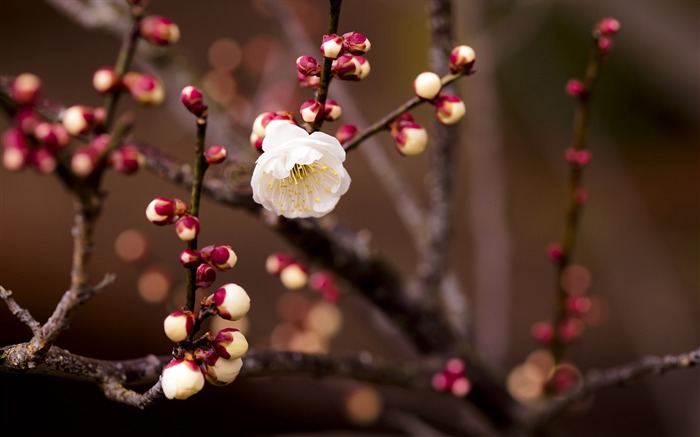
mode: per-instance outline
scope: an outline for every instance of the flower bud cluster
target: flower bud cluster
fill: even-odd
[[[246,337],[236,328],[223,328],[214,335],[208,332],[194,342],[192,338],[202,320],[214,313],[226,320],[237,320],[246,315],[250,308],[250,298],[244,289],[236,284],[230,283],[222,286],[215,292],[202,300],[198,317],[192,311],[182,310],[171,313],[164,320],[164,330],[167,337],[178,344],[176,357],[164,368],[161,381],[164,393],[168,399],[186,399],[202,389],[205,380],[216,386],[229,384],[237,377],[242,367],[242,357],[247,353],[249,346]],[[226,256],[215,246],[201,252],[209,254],[205,257],[220,267],[231,268],[236,261],[225,260]]]
[[[92,83],[95,90],[101,94],[115,93],[126,89],[136,102],[145,106],[155,106],[161,104],[165,97],[165,92],[164,87],[160,79],[150,74],[131,71],[126,73],[121,78],[112,67],[106,66],[97,69],[93,75]]]
[[[593,38],[599,54],[603,56],[610,52],[613,47],[613,37],[620,31],[620,24],[618,20],[608,17],[597,23],[593,31]]]
[[[41,92],[41,80],[33,74],[26,73],[18,76],[10,86],[10,93],[19,107],[15,117],[15,127],[3,132],[3,165],[9,170],[17,171],[31,164],[40,173],[49,173],[55,170],[60,159],[69,163],[69,168],[75,176],[86,177],[92,174],[103,161],[122,173],[132,173],[143,165],[143,155],[134,147],[125,145],[109,151],[110,135],[99,134],[103,127],[105,113],[103,108],[93,108],[83,105],[74,105],[61,112],[60,123],[45,121],[36,109]],[[88,144],[70,149],[71,136],[77,137],[80,141]]]
[[[216,272],[226,271],[234,267],[238,259],[236,254],[229,245],[209,245],[198,251],[195,249],[186,249],[181,252],[180,257],[180,261],[183,267],[191,269],[196,267],[196,286],[202,288],[209,288],[216,279]]]
[[[428,135],[426,129],[414,121],[413,117],[408,113],[404,113],[390,125],[390,132],[395,142],[395,146],[398,152],[405,156],[413,156],[421,154],[426,148],[428,141]]]
[[[432,387],[437,391],[450,392],[457,397],[463,397],[467,395],[471,389],[471,384],[466,375],[464,361],[459,358],[452,358],[445,363],[443,370],[434,374],[431,381]]]
[[[262,143],[266,135],[266,130],[269,124],[273,121],[280,121],[295,124],[294,117],[291,112],[283,111],[279,111],[275,112],[264,112],[258,115],[254,121],[250,138],[251,146],[260,153],[262,153]]]
[[[346,52],[352,55],[358,56],[363,55],[370,50],[371,44],[364,34],[356,32],[349,32],[340,36],[333,34],[323,36],[320,49],[323,56],[328,59],[337,59]]]

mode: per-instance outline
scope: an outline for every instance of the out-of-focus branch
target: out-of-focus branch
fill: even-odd
[[[700,365],[700,348],[678,355],[654,356],[648,356],[636,362],[602,370],[592,370],[588,372],[582,384],[561,398],[554,400],[543,409],[533,414],[526,423],[531,430],[537,429],[550,421],[558,415],[564,412],[571,406],[577,402],[583,400],[597,391],[606,388],[626,385],[651,374],[661,375],[669,371],[692,367]]]
[[[434,126],[434,137],[430,149],[430,164],[428,189],[429,207],[425,223],[426,241],[421,251],[418,266],[418,280],[421,297],[429,306],[440,307],[439,291],[446,270],[450,251],[452,199],[454,173],[456,169],[457,143],[457,132],[455,126],[447,126],[435,121]],[[453,47],[452,10],[451,0],[430,0],[429,5],[429,22],[431,43],[429,53],[431,69],[439,74],[447,73],[450,54]],[[443,85],[443,90],[453,92],[453,87]]]

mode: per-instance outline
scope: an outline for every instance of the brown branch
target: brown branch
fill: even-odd
[[[324,58],[321,72],[319,85],[316,94],[316,99],[321,105],[321,109],[312,124],[311,131],[319,131],[323,125],[325,109],[325,103],[327,99],[330,84],[332,79],[331,72],[333,59],[328,58]],[[339,20],[342,0],[329,0],[330,9],[327,35],[337,34]]]
[[[535,413],[525,421],[530,430],[536,430],[567,410],[570,406],[586,398],[599,390],[616,386],[623,386],[649,375],[654,374],[661,375],[669,371],[692,367],[700,365],[700,348],[678,355],[654,356],[648,356],[636,362],[602,370],[592,370],[588,372],[582,384],[567,394],[562,398],[554,400],[543,409]]]
[[[113,378],[108,378],[101,386],[103,392],[108,399],[121,403],[143,409],[151,405],[163,395],[160,379],[148,390],[142,394],[126,388],[120,383]]]
[[[31,332],[36,335],[41,328],[41,324],[33,318],[29,311],[23,308],[19,305],[16,302],[12,297],[12,291],[0,286],[0,299],[4,300],[8,307],[12,315],[16,317],[20,322],[24,323]]]

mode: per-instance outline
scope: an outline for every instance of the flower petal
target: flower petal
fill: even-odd
[[[272,150],[279,146],[283,145],[290,140],[303,138],[305,139],[309,137],[308,132],[299,126],[284,122],[273,121],[266,127],[265,136],[262,146],[263,151],[267,152]]]

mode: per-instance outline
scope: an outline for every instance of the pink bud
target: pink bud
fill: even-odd
[[[78,177],[84,178],[93,173],[97,165],[98,157],[94,150],[90,146],[76,150],[71,157],[71,171]]]
[[[170,45],[175,43],[179,40],[180,34],[178,26],[171,20],[167,18],[159,16],[147,16],[141,20],[139,31],[142,37],[151,43],[157,45]]]
[[[613,46],[613,42],[612,38],[605,36],[601,36],[597,41],[597,46],[599,50],[602,54],[606,54],[610,52],[612,50]]]
[[[176,223],[176,228],[175,228],[177,236],[183,241],[188,242],[196,239],[199,233],[200,229],[200,225],[197,217],[190,215],[185,215],[180,218]]]
[[[177,359],[170,362],[163,370],[161,380],[163,392],[168,399],[186,399],[198,392],[203,388],[205,380],[204,375],[196,362],[190,359]]]
[[[342,114],[342,109],[338,103],[334,100],[328,99],[325,104],[324,109],[324,119],[327,121],[334,121],[338,119]]]
[[[405,156],[414,156],[423,152],[427,146],[428,140],[427,131],[421,126],[416,123],[406,122],[398,132],[395,138],[395,145],[398,152]]]
[[[56,169],[57,165],[57,161],[54,155],[47,149],[42,147],[43,148],[36,148],[31,150],[30,155],[30,161],[33,166],[41,173],[45,174],[52,173]]]
[[[546,383],[546,389],[553,394],[560,395],[569,392],[582,382],[582,376],[580,372],[577,368],[570,364],[565,364],[557,365],[551,372],[548,380]]]
[[[93,76],[93,86],[96,91],[102,94],[112,92],[119,88],[121,86],[121,82],[119,78],[112,67],[104,67],[97,69]]]
[[[174,223],[178,217],[176,213],[176,202],[175,200],[163,197],[157,197],[148,204],[146,211],[147,219],[153,223],[160,226]]]
[[[335,34],[330,35],[324,35],[322,39],[322,44],[320,48],[322,54],[325,58],[332,59],[337,59],[339,55],[341,55],[344,50],[343,41],[344,43],[344,38]]]
[[[336,132],[335,136],[342,145],[350,141],[355,138],[358,132],[358,128],[354,125],[350,124],[345,124],[340,127]]]
[[[194,314],[190,311],[176,311],[167,316],[164,320],[164,330],[167,337],[172,341],[177,343],[186,340],[192,334],[195,322]]]
[[[34,103],[40,94],[42,86],[41,80],[36,75],[29,73],[23,73],[16,77],[10,88],[12,99],[20,106],[30,105]]]
[[[272,254],[267,257],[265,266],[268,273],[273,275],[277,275],[285,268],[294,262],[293,258],[286,254],[281,252],[277,252]]]
[[[617,33],[620,29],[620,25],[619,21],[613,18],[608,17],[600,21],[597,26],[597,31],[604,35],[611,36]]]
[[[432,376],[431,380],[431,384],[434,390],[439,391],[443,391],[448,390],[448,380],[443,372],[438,372]]]
[[[566,87],[566,91],[569,96],[574,97],[580,97],[585,94],[585,89],[583,84],[580,80],[576,79],[572,79],[567,82]]]
[[[465,364],[463,360],[459,358],[452,358],[445,363],[445,372],[453,375],[460,376],[464,375],[465,371]]]
[[[34,132],[35,126],[41,122],[39,117],[34,110],[34,108],[25,106],[19,108],[15,117],[15,123],[23,132],[28,134]]]
[[[441,79],[435,72],[423,72],[417,76],[413,83],[414,90],[417,96],[426,100],[431,100],[437,97],[442,87]]]
[[[552,340],[554,335],[553,328],[551,323],[546,321],[541,321],[533,324],[531,328],[531,334],[535,340],[539,342],[544,344],[548,343]]]
[[[354,55],[362,55],[369,51],[371,47],[370,41],[363,34],[355,32],[348,32],[343,35],[344,40],[343,43],[344,46],[347,51]]]
[[[202,261],[201,255],[197,250],[191,249],[186,249],[181,252],[179,259],[182,265],[186,268],[194,268],[200,265]]]
[[[234,267],[238,259],[236,254],[229,245],[223,245],[221,246],[215,246],[208,254],[209,259],[212,266],[221,271],[229,270]]]
[[[109,163],[115,170],[125,174],[130,174],[134,173],[144,165],[145,158],[137,148],[133,146],[124,146],[115,150],[110,154]]]
[[[564,255],[562,247],[560,243],[556,242],[552,242],[547,245],[547,252],[548,256],[552,261],[557,262],[561,261]]]
[[[213,283],[216,279],[216,272],[213,267],[208,264],[203,263],[198,266],[196,272],[196,286],[202,288],[209,288]]]
[[[567,300],[567,309],[570,314],[577,316],[583,315],[589,312],[592,306],[590,298],[586,296],[570,296]]]
[[[230,359],[242,358],[246,353],[248,349],[248,342],[241,332],[235,328],[226,328],[219,331],[216,336],[212,345],[217,355],[223,358]]]
[[[300,56],[296,61],[297,71],[304,76],[316,76],[320,74],[321,68],[316,59],[311,56]]]
[[[250,298],[243,288],[233,283],[229,283],[218,289],[211,297],[211,302],[216,306],[219,316],[228,320],[237,320],[243,317],[250,309]]]
[[[206,112],[207,108],[204,103],[203,96],[202,92],[197,88],[193,86],[186,86],[181,93],[181,101],[186,108],[193,114],[198,117],[202,117]]]
[[[333,62],[332,71],[334,76],[341,80],[358,81],[367,77],[370,71],[370,65],[366,58],[361,56],[343,55]]]
[[[468,72],[472,69],[475,62],[475,51],[471,47],[464,45],[455,47],[451,52],[449,63],[451,72],[456,73],[461,71]]]
[[[71,135],[80,135],[89,132],[94,126],[95,117],[94,116],[94,109],[80,105],[76,105],[65,110],[62,120],[63,125]]]
[[[233,359],[227,359],[219,356],[215,353],[208,353],[207,358],[204,363],[204,368],[206,380],[210,383],[217,386],[224,386],[234,381],[240,372],[243,362],[241,358]]]
[[[308,123],[313,123],[316,119],[321,110],[321,105],[318,101],[312,100],[307,100],[301,104],[299,113],[304,121]]]
[[[143,105],[159,105],[165,99],[165,92],[162,84],[160,80],[153,75],[133,72],[129,72],[124,75],[123,82],[136,102],[137,102]]]
[[[463,397],[467,395],[471,390],[471,384],[469,380],[465,377],[460,377],[455,379],[452,383],[450,390],[454,396],[459,397]]]
[[[583,321],[577,318],[570,317],[560,322],[557,328],[557,335],[560,340],[565,343],[570,343],[578,339],[582,336],[585,329],[585,325]]]
[[[588,164],[592,158],[592,153],[588,150],[579,150],[572,148],[570,148],[565,151],[565,159],[569,162],[576,165],[580,166],[584,166]]]
[[[320,76],[307,76],[297,72],[297,78],[300,86],[306,88],[317,88],[320,83]]]
[[[45,146],[53,150],[56,150],[64,148],[70,143],[70,136],[63,124],[45,122],[41,122],[35,125],[33,132],[34,137]]]
[[[213,145],[206,150],[204,154],[205,159],[208,164],[213,165],[221,163],[225,161],[227,157],[227,150],[224,146],[220,145]]]
[[[17,171],[21,169],[26,165],[30,158],[30,149],[20,129],[9,129],[3,133],[2,140],[4,148],[3,153],[3,166],[10,171]]]
[[[436,116],[439,122],[446,125],[450,125],[456,123],[465,115],[466,109],[464,103],[457,96],[449,94],[441,94],[434,102],[436,109]]]

